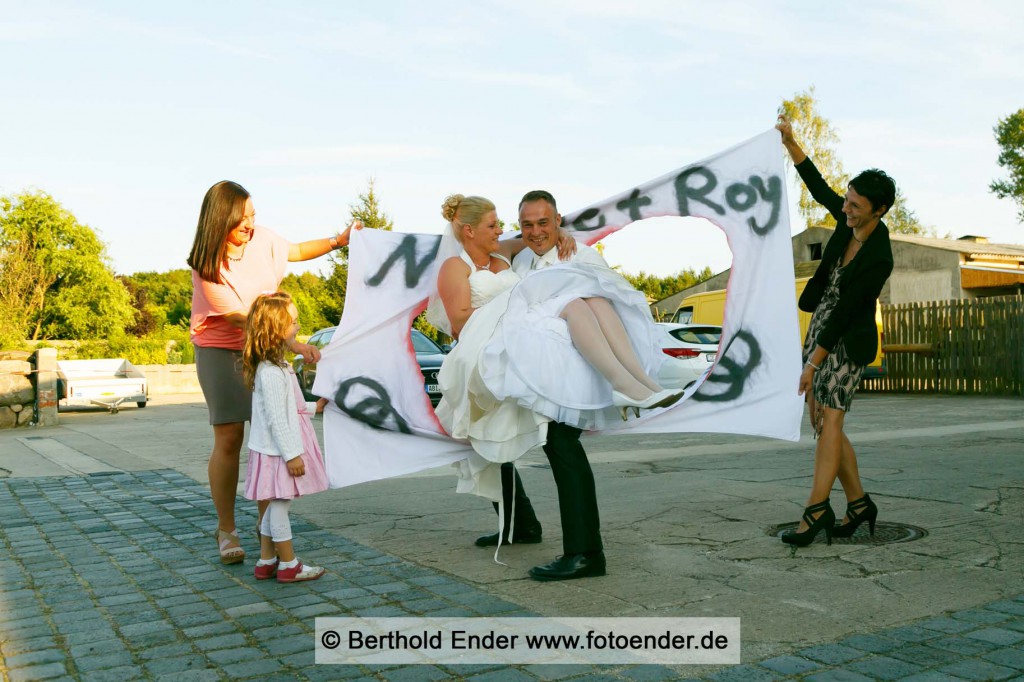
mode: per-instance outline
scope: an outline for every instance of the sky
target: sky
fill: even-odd
[[[103,238],[116,273],[184,268],[204,192],[222,178],[235,180],[252,192],[258,221],[294,242],[333,235],[373,178],[379,201],[400,232],[441,232],[441,201],[453,192],[490,197],[505,222],[515,222],[518,200],[528,189],[552,190],[565,214],[735,145],[772,127],[780,101],[814,86],[819,110],[839,133],[838,155],[847,172],[878,166],[893,175],[917,218],[943,236],[983,235],[998,243],[1024,243],[1016,205],[989,192],[990,181],[1004,176],[992,130],[998,121],[1024,106],[1024,5],[1016,0],[825,3],[820,2],[533,0],[339,2],[0,2],[0,135],[0,195],[45,190]],[[687,268],[725,270],[732,261],[723,234],[709,222],[679,218],[642,221],[604,240],[606,258],[626,271],[668,275]],[[294,267],[293,271],[325,269],[323,259]],[[793,233],[804,229],[793,208]]]

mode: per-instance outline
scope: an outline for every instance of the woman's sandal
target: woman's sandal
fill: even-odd
[[[240,545],[240,541],[235,533],[230,533],[221,529],[217,529],[214,534],[217,541],[222,564],[234,564],[243,562],[245,557],[245,551]]]

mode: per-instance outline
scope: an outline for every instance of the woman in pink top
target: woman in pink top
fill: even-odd
[[[211,187],[205,195],[188,263],[192,269],[193,293],[190,329],[196,355],[197,374],[207,403],[214,432],[214,445],[208,468],[212,497],[218,517],[217,541],[222,563],[242,562],[245,554],[238,540],[234,517],[234,504],[239,474],[239,462],[245,422],[250,419],[252,395],[243,383],[241,363],[245,323],[251,304],[259,294],[276,292],[285,273],[286,263],[313,259],[348,244],[350,229],[363,227],[358,221],[336,236],[293,244],[268,229],[254,225],[255,212],[250,194],[236,182],[222,181]],[[289,347],[307,362],[318,362],[320,354],[317,348],[295,341]]]

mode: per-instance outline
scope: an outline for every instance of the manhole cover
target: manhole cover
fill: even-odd
[[[907,524],[897,523],[877,522],[875,528],[875,534],[871,536],[867,523],[862,523],[852,537],[845,538],[833,537],[833,544],[873,545],[878,544],[891,544],[915,541],[929,535],[925,529]],[[783,532],[796,529],[800,522],[791,522],[771,527],[768,532],[769,536],[781,537]],[[826,543],[826,537],[824,532],[819,532],[814,543]]]

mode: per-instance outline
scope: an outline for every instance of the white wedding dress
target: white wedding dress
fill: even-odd
[[[473,313],[460,333],[459,342],[445,360],[438,377],[443,397],[436,411],[440,422],[452,437],[469,441],[478,456],[460,463],[459,492],[472,492],[496,499],[500,498],[499,467],[486,464],[514,461],[530,449],[545,442],[547,422],[553,420],[587,430],[600,429],[609,424],[622,422],[617,408],[612,407],[612,388],[608,381],[587,362],[573,346],[565,320],[558,317],[567,303],[578,298],[600,297],[610,301],[622,319],[640,361],[651,376],[656,376],[664,356],[646,298],[613,269],[589,264],[561,263],[530,272],[522,278],[510,268],[497,273],[477,269],[464,250],[460,255],[473,270],[469,278]]]

